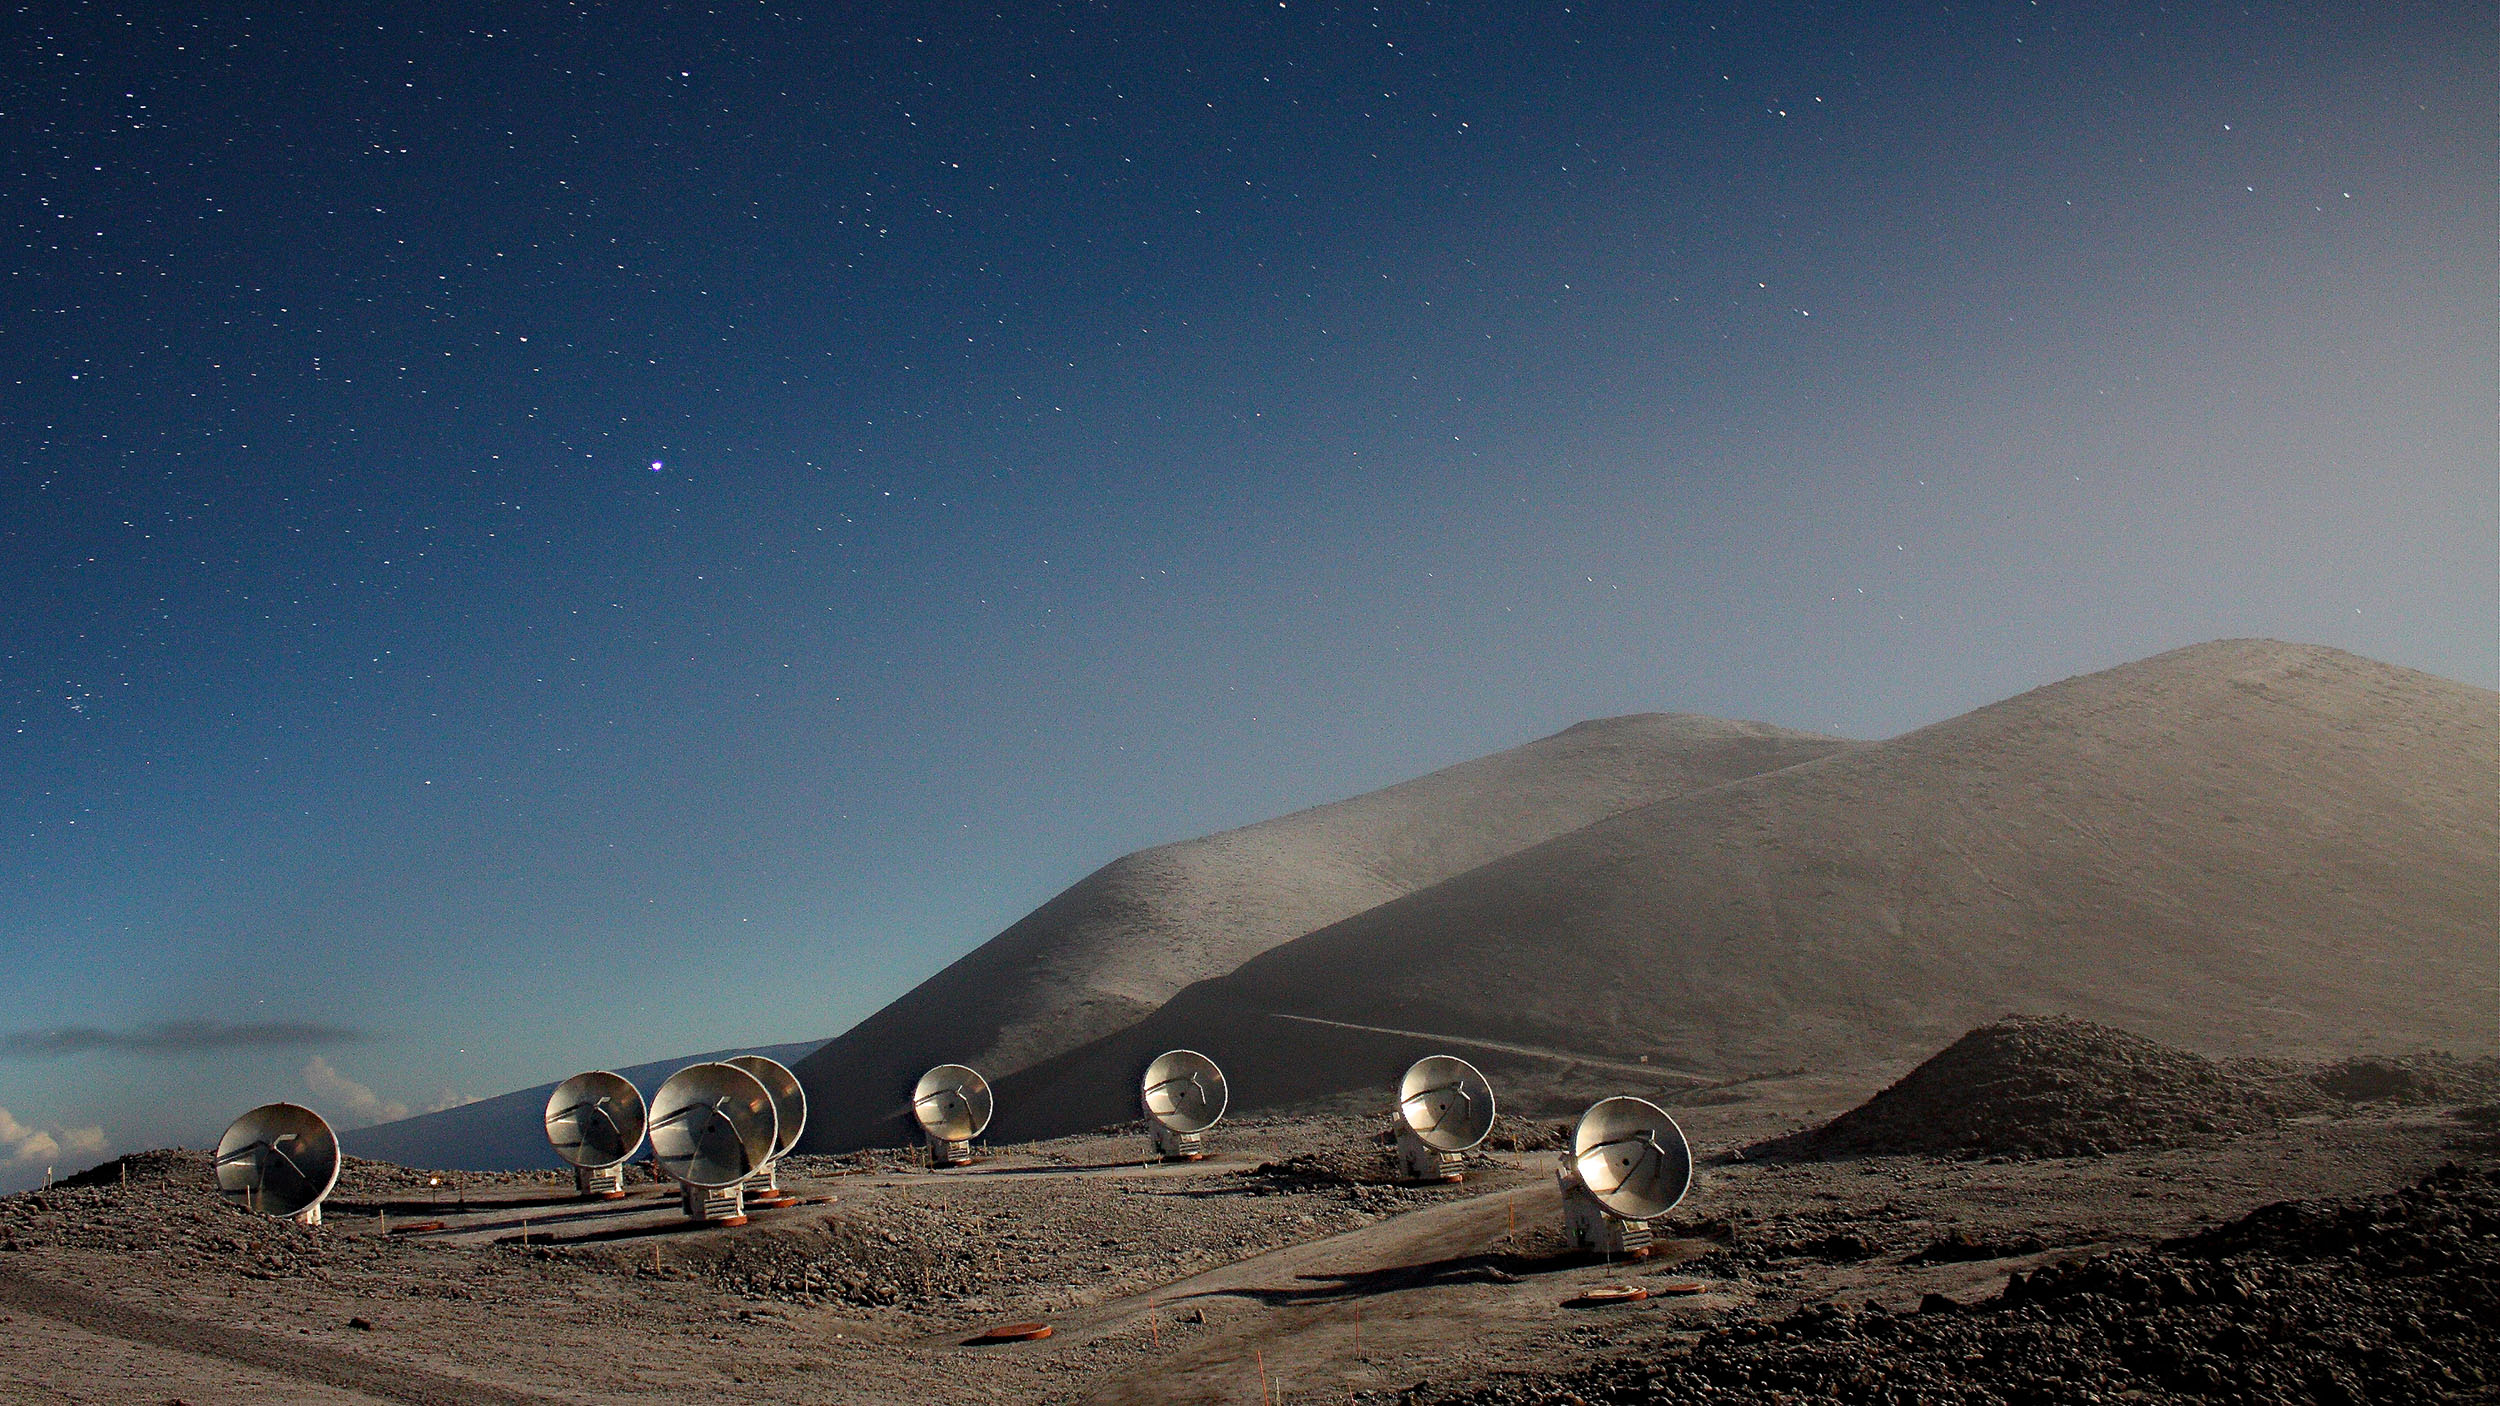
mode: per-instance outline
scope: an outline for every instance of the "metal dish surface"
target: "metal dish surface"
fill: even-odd
[[[1400,1085],[1399,1115],[1409,1129],[1428,1147],[1445,1152],[1462,1152],[1477,1146],[1491,1131],[1497,1107],[1489,1081],[1470,1063],[1454,1056],[1436,1055],[1418,1060],[1406,1071]]]
[[[649,1136],[654,1155],[665,1174],[695,1187],[719,1188],[737,1184],[761,1168],[772,1156],[778,1133],[777,1109],[770,1090],[749,1071],[735,1064],[721,1062],[690,1065],[669,1076],[652,1098]]]
[[[1228,1104],[1228,1089],[1223,1073],[1211,1058],[1186,1049],[1166,1052],[1149,1063],[1141,1082],[1141,1102],[1146,1118],[1179,1133],[1201,1132],[1219,1123]]]
[[[807,1113],[806,1095],[795,1075],[788,1067],[769,1057],[749,1054],[733,1057],[725,1062],[745,1070],[763,1084],[773,1097],[779,1127],[771,1159],[776,1160],[794,1148],[805,1126]]]
[[[274,1102],[253,1108],[230,1123],[217,1145],[212,1167],[220,1195],[238,1207],[275,1216],[291,1216],[317,1204],[335,1187],[343,1163],[339,1143],[329,1124],[314,1110],[289,1102]]]
[[[616,1073],[602,1070],[575,1074],[551,1092],[543,1119],[551,1146],[571,1165],[592,1170],[609,1167],[629,1160],[643,1143],[648,1124],[648,1111],[642,1095],[632,1083]]]
[[[1616,1096],[1599,1101],[1583,1114],[1573,1134],[1572,1164],[1583,1185],[1607,1211],[1630,1220],[1645,1220],[1662,1214],[1682,1200],[1691,1184],[1692,1162],[1689,1146],[1679,1127],[1663,1109],[1636,1097]]]
[[[993,1093],[980,1073],[964,1065],[942,1064],[927,1071],[915,1085],[912,1107],[914,1117],[931,1138],[962,1142],[979,1136],[987,1127],[993,1114]]]

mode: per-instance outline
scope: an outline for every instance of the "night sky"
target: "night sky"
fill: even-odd
[[[1024,6],[335,5],[264,16],[48,3],[0,18],[0,960],[0,1185],[216,1129],[253,1101],[305,1098],[347,1127],[605,1064],[836,1033],[1117,853],[1348,795],[1606,714],[1680,709],[1883,737],[2066,675],[2220,635],[2286,636],[2500,687],[2499,11],[2488,5],[1356,5]]]

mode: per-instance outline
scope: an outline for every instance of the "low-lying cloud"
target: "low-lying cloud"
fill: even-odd
[[[102,1153],[106,1145],[105,1136],[100,1126],[40,1128],[23,1123],[4,1108],[0,1108],[0,1163],[19,1165],[40,1163],[65,1153],[80,1157],[92,1157]]]
[[[342,1128],[394,1121],[408,1117],[411,1110],[403,1103],[381,1098],[372,1089],[342,1074],[323,1057],[314,1055],[302,1070],[305,1083],[316,1097],[330,1102],[331,1108],[345,1115],[338,1120]]]
[[[211,1020],[171,1020],[145,1023],[120,1029],[85,1026],[68,1026],[0,1034],[0,1058],[39,1059],[101,1051],[161,1055],[182,1055],[225,1049],[297,1047],[362,1041],[362,1032],[315,1022],[230,1022]]]

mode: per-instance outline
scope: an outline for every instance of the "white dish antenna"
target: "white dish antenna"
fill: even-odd
[[[994,1102],[991,1087],[978,1072],[964,1065],[943,1064],[926,1071],[914,1088],[912,1110],[930,1145],[933,1160],[941,1165],[958,1165],[971,1160],[970,1143],[985,1131],[992,1118]]]
[[[1401,1080],[1399,1106],[1399,1160],[1406,1175],[1415,1180],[1459,1181],[1464,1153],[1480,1144],[1492,1128],[1497,1106],[1489,1081],[1471,1064],[1455,1056],[1435,1055],[1414,1062]]]
[[[1677,1124],[1664,1110],[1640,1098],[1617,1096],[1599,1101],[1582,1115],[1558,1175],[1564,1186],[1567,1220],[1574,1242],[1584,1248],[1623,1253],[1644,1253],[1651,1239],[1646,1222],[1678,1205],[1690,1188],[1693,1166],[1689,1145]]]
[[[320,1204],[335,1186],[343,1164],[336,1133],[317,1112],[297,1104],[276,1101],[253,1108],[230,1123],[218,1143],[211,1168],[224,1199],[248,1211],[292,1218],[309,1225],[321,1223]]]
[[[1690,1187],[1693,1166],[1689,1146],[1677,1123],[1661,1108],[1637,1097],[1618,1096],[1602,1100],[1586,1111],[1575,1129],[1572,1150],[1574,1169],[1588,1189],[1609,1211],[1624,1218],[1646,1220],[1663,1214],[1683,1199]]]
[[[1141,1104],[1160,1156],[1194,1160],[1204,1156],[1203,1133],[1220,1122],[1228,1103],[1228,1086],[1222,1071],[1211,1058],[1193,1050],[1172,1050],[1155,1058],[1148,1066],[1141,1080]]]
[[[683,1186],[687,1213],[696,1219],[743,1223],[746,1181],[770,1162],[778,1139],[778,1112],[771,1092],[752,1072],[733,1063],[713,1062],[683,1067],[665,1080],[651,1101],[649,1129],[651,1148],[661,1170]]]
[[[552,1091],[543,1116],[547,1135],[556,1152],[575,1168],[576,1185],[584,1194],[612,1198],[624,1196],[625,1165],[644,1142],[649,1119],[644,1099],[633,1083],[611,1071],[591,1071],[572,1076]]]
[[[752,1074],[772,1094],[778,1122],[773,1150],[759,1170],[748,1180],[747,1201],[772,1208],[796,1204],[796,1200],[778,1187],[777,1174],[778,1162],[794,1148],[806,1124],[807,1100],[803,1089],[792,1070],[767,1056],[739,1055],[725,1061]]]

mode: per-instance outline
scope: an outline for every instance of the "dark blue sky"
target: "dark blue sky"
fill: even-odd
[[[608,1063],[836,1032],[1113,854],[1351,793],[1608,713],[1676,708],[1884,736],[2064,675],[2222,634],[2286,635],[2500,686],[2500,476],[2493,310],[2500,25],[2488,6],[1341,6],[825,7],[366,6],[253,17],[55,4],[0,20],[0,746],[0,959],[0,1180],[92,1149],[200,1137],[258,1098],[308,1096],[347,1122]]]

